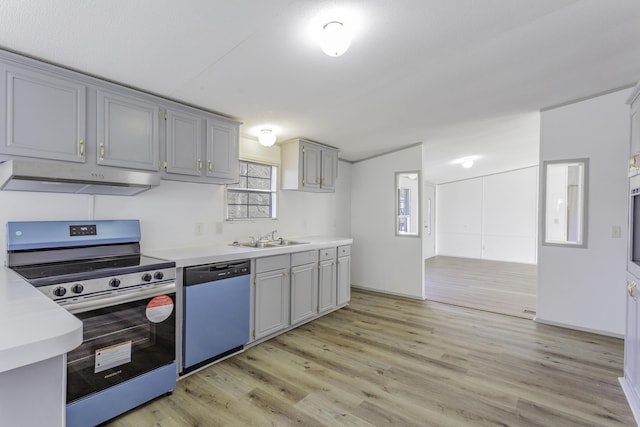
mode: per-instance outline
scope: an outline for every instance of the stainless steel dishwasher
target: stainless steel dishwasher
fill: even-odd
[[[250,338],[250,260],[240,260],[230,262],[188,267],[184,268],[184,308],[183,341],[183,375],[193,371],[231,354],[241,351]]]

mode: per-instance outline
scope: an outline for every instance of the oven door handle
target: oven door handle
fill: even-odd
[[[164,285],[151,288],[134,289],[113,294],[103,295],[85,299],[80,301],[70,302],[66,303],[62,301],[59,305],[68,311],[74,314],[113,306],[117,304],[122,304],[136,301],[147,298],[175,292],[176,286],[175,281]]]

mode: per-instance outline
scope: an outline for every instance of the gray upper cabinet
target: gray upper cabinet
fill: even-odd
[[[238,181],[239,167],[238,161],[239,157],[238,130],[237,124],[233,122],[227,122],[221,119],[217,120],[210,119],[206,121],[207,125],[206,130],[207,136],[206,151],[207,157],[206,172],[206,176],[225,182],[233,183]]]
[[[320,144],[300,139],[296,139],[281,144],[282,176],[282,190],[295,190],[315,192],[335,192],[335,181],[337,176],[338,154],[337,149]]]
[[[141,98],[97,89],[97,139],[96,164],[150,170],[158,170],[159,154],[159,108],[157,104]]]
[[[321,186],[325,191],[335,191],[335,181],[337,176],[338,158],[338,151],[331,149],[323,149],[322,152],[321,163],[322,167]]]
[[[166,113],[166,159],[164,179],[207,183],[227,183],[238,182],[238,161],[239,157],[238,122],[223,118],[203,111],[190,108],[167,108]]]
[[[203,162],[202,158],[203,150],[203,143],[202,120],[200,116],[186,112],[168,109],[166,112],[166,171],[172,174],[177,174],[200,177],[202,173]]]
[[[239,138],[239,122],[215,114],[210,112],[19,55],[0,50],[0,130],[0,162],[16,157],[28,157],[84,163],[93,165],[157,171],[162,168],[162,179],[221,184],[238,182]]]
[[[1,137],[0,154],[12,156],[23,156],[76,162],[85,163],[86,96],[87,86],[51,73],[45,73],[38,69],[23,65],[0,62],[0,70],[3,79],[0,88],[0,128],[4,130]]]

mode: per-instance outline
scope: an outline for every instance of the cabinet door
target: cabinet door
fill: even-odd
[[[315,316],[318,304],[317,299],[317,263],[312,263],[291,268],[291,324],[295,324]]]
[[[337,176],[338,155],[336,151],[332,150],[326,150],[322,149],[322,175],[321,184],[323,189],[330,190],[335,190],[335,180]]]
[[[168,173],[196,176],[202,176],[203,157],[202,119],[198,116],[187,112],[172,110],[167,110],[166,123],[166,150],[167,162],[166,169]]]
[[[321,182],[321,149],[314,145],[308,144],[303,142],[301,145],[301,153],[302,159],[301,163],[302,167],[302,178],[303,176],[302,187],[309,189],[319,189]]]
[[[350,300],[350,266],[351,256],[338,257],[337,276],[337,305],[342,305],[348,303]]]
[[[287,327],[289,324],[289,282],[286,268],[269,272],[256,274],[255,279],[255,295],[254,338],[260,338],[269,335]]]
[[[151,170],[158,170],[159,152],[159,106],[136,97],[106,91],[97,90],[97,164],[103,165]]]
[[[34,157],[84,163],[85,159],[86,93],[86,86],[74,82],[54,75],[39,71],[4,64],[0,64],[0,72],[4,77],[0,85],[0,124],[0,128],[5,129],[1,136],[0,153],[10,155]]]
[[[320,313],[324,312],[336,306],[336,282],[337,278],[336,273],[336,262],[335,258],[330,260],[322,261],[319,265],[319,269],[318,310]]]
[[[207,149],[206,176],[230,182],[237,182],[238,178],[238,167],[239,151],[237,129],[235,125],[225,123],[221,121],[207,120],[207,127],[206,131],[207,135]]]
[[[638,322],[640,321],[638,296],[640,292],[638,288],[640,284],[631,277],[627,281],[628,290],[627,299],[626,326],[624,345],[624,372],[625,380],[630,386],[637,403],[640,403],[640,330]]]

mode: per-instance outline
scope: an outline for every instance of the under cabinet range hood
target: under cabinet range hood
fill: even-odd
[[[98,167],[46,161],[34,161],[18,159],[13,159],[0,164],[0,190],[68,193],[98,195],[113,195],[130,196],[135,195],[159,185],[160,178],[158,173],[138,171],[106,167]]]

